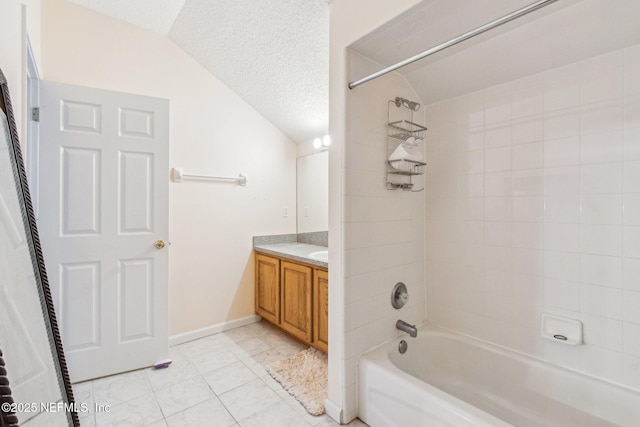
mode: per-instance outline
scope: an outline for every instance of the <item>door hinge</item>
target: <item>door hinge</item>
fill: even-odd
[[[33,107],[31,113],[31,117],[32,121],[39,122],[40,118],[40,111],[39,107]]]

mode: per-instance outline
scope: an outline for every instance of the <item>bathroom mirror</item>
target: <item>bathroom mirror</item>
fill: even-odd
[[[15,426],[15,419],[11,420],[12,415],[16,416],[19,425],[79,426],[78,415],[72,411],[74,401],[53,306],[32,205],[6,78],[0,69],[0,348],[3,354],[1,358],[5,365],[0,374],[6,375],[9,385],[0,377],[0,389],[3,400],[9,390],[14,403],[13,407],[4,405],[1,410],[0,424]],[[5,409],[17,409],[15,414],[9,414]]]
[[[319,232],[328,230],[328,171],[329,167],[328,162],[328,151],[325,150],[297,157],[297,233]]]

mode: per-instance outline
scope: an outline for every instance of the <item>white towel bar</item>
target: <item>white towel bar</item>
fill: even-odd
[[[182,168],[173,168],[171,175],[171,180],[178,183],[182,182],[184,177],[185,178],[203,179],[220,180],[235,181],[241,186],[246,186],[247,182],[247,177],[240,173],[238,177],[231,177],[215,176],[184,173]]]

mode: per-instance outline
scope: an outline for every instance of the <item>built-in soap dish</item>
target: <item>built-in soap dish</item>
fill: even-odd
[[[541,333],[543,337],[561,343],[571,345],[580,345],[583,341],[583,335],[582,324],[579,320],[565,318],[544,313],[542,314],[541,329]]]

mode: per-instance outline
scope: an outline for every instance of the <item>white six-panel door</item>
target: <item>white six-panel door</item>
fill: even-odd
[[[149,366],[168,356],[168,246],[156,248],[168,240],[168,190],[169,104],[167,100],[43,81],[41,87],[40,183],[39,187],[41,239],[71,379],[75,382]]]

